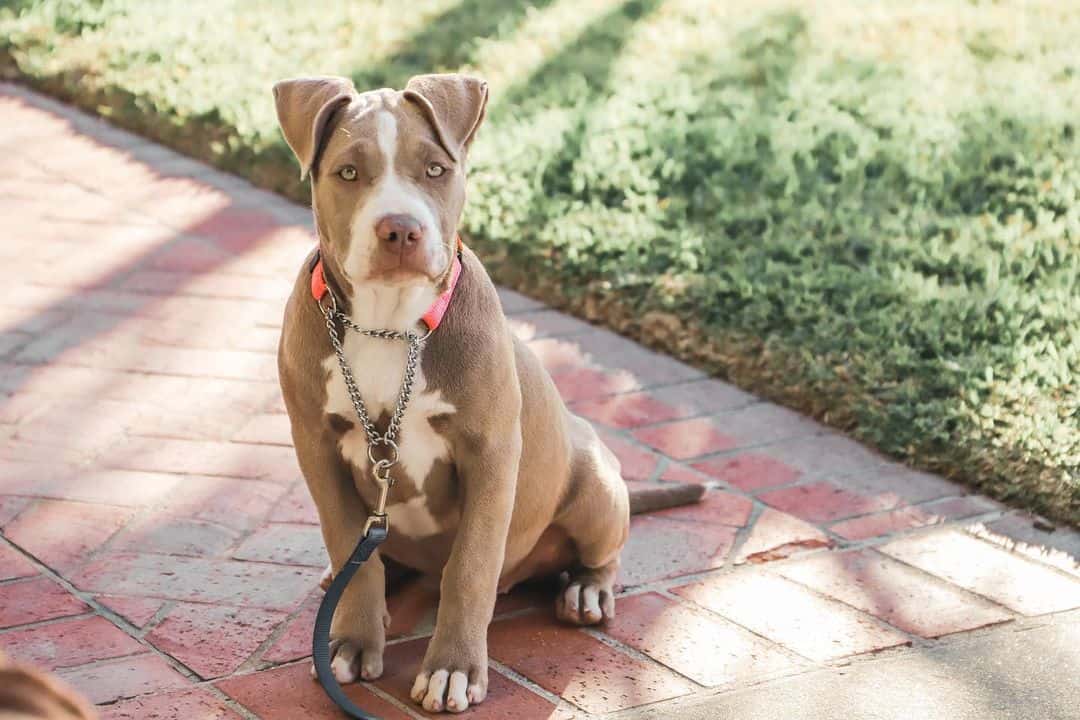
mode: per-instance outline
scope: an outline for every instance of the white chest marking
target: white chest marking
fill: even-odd
[[[440,391],[427,391],[423,371],[418,366],[413,387],[413,394],[402,421],[398,440],[400,467],[420,485],[416,490],[420,494],[405,502],[393,502],[393,491],[389,508],[395,530],[414,538],[427,536],[439,531],[440,525],[427,509],[423,485],[435,462],[451,460],[449,448],[444,438],[431,427],[430,417],[454,413],[457,408],[444,400]],[[344,342],[344,349],[362,398],[370,416],[377,420],[382,413],[391,413],[395,407],[406,360],[405,344],[347,333]],[[364,482],[369,470],[366,435],[357,418],[343,380],[336,356],[332,355],[324,361],[324,368],[329,372],[326,412],[338,414],[354,423],[354,427],[340,438],[339,448],[344,458],[363,473],[358,482]]]

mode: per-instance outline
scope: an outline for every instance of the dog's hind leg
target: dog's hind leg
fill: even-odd
[[[575,417],[571,421],[574,451],[569,499],[554,523],[564,529],[574,545],[576,562],[569,572],[569,582],[556,598],[556,614],[561,620],[580,625],[596,624],[614,616],[614,584],[619,564],[619,554],[627,539],[629,530],[630,502],[626,486],[621,476],[618,460],[600,440],[591,425]]]

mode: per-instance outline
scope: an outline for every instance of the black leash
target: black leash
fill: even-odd
[[[316,618],[313,635],[312,655],[319,683],[330,698],[351,718],[358,720],[380,720],[377,717],[366,713],[348,698],[333,675],[331,668],[330,647],[330,630],[334,613],[344,591],[363,563],[368,560],[377,547],[386,539],[388,530],[385,524],[373,524],[368,529],[366,534],[357,545],[347,562],[334,577],[321,602]]]

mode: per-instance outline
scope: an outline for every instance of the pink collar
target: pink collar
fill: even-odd
[[[460,258],[460,252],[463,245],[459,236],[458,241],[458,253],[455,253],[447,290],[440,295],[421,318],[430,331],[434,331],[441,323],[449,306],[461,273],[462,265]],[[312,269],[311,278],[311,292],[316,302],[320,302],[329,292],[324,273],[322,259],[320,255]]]

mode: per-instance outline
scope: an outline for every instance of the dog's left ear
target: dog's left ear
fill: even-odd
[[[484,118],[488,99],[488,87],[486,82],[477,78],[456,74],[431,74],[413,77],[409,80],[404,91],[405,98],[416,103],[432,124],[442,145],[457,162],[464,156]]]

